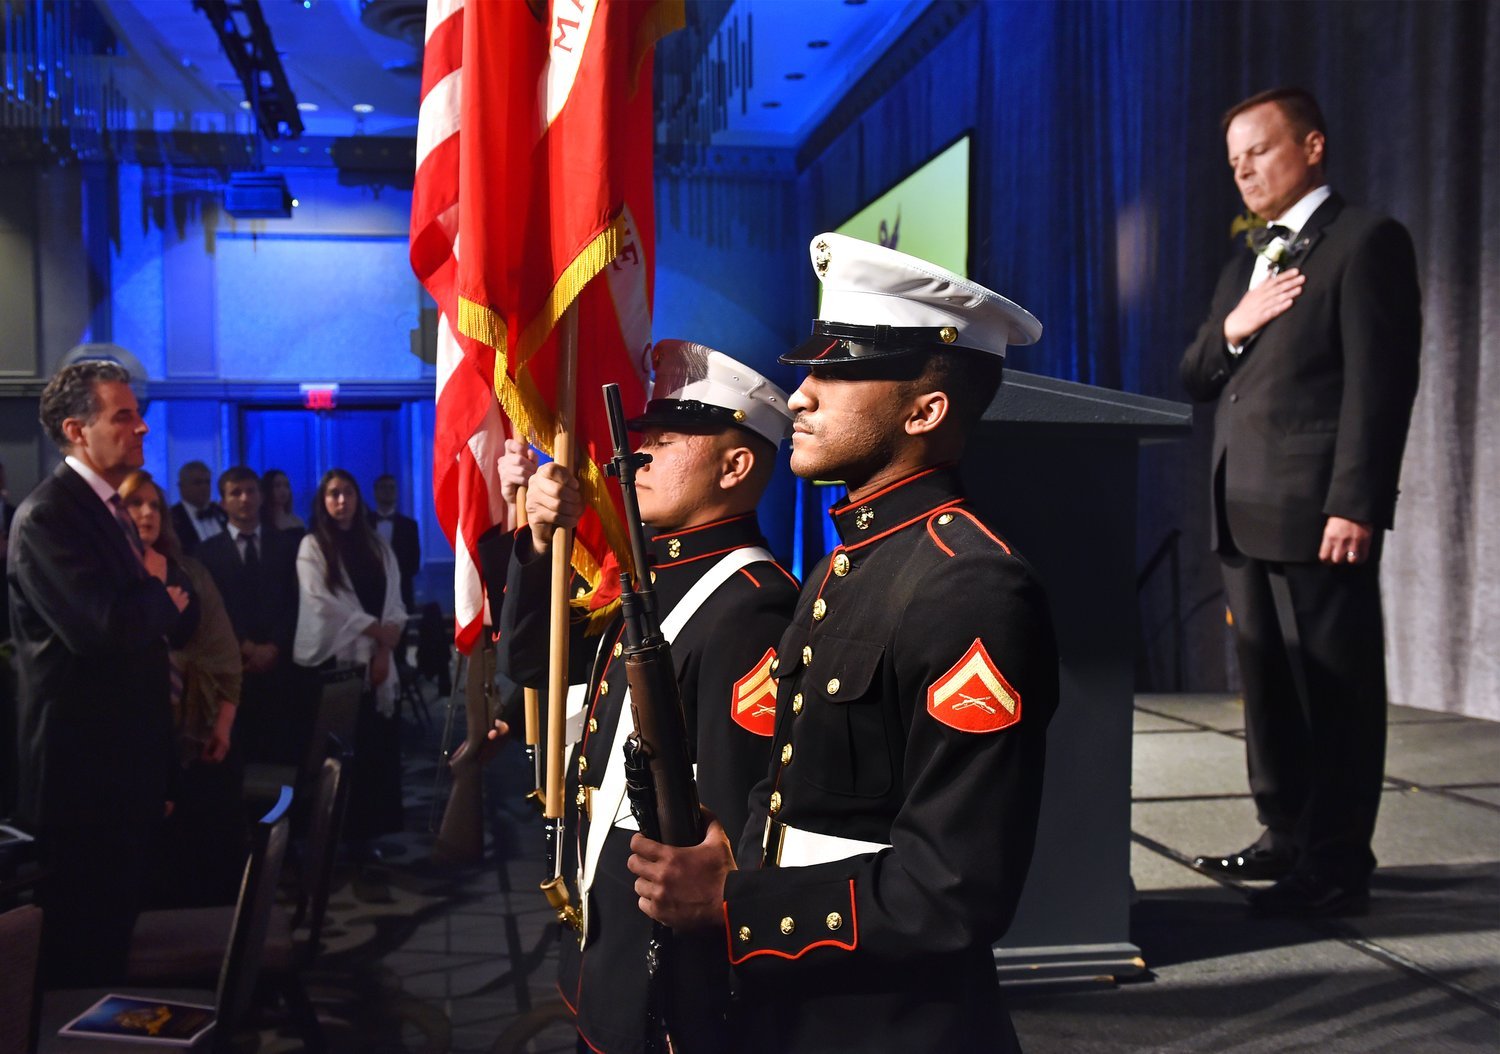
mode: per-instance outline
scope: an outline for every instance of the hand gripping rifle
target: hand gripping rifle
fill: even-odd
[[[630,539],[634,574],[620,575],[622,614],[626,626],[624,654],[634,730],[623,747],[626,791],[642,834],[654,840],[678,847],[699,844],[705,832],[688,746],[686,728],[670,646],[662,634],[645,551],[645,541],[635,488],[635,471],[652,460],[649,454],[630,453],[619,389],[614,383],[603,386],[614,452],[606,471],[619,479]],[[670,930],[656,923],[647,951],[648,1001],[645,1042],[648,1054],[667,1049],[664,975],[668,969]]]

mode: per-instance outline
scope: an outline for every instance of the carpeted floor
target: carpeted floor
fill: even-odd
[[[1185,861],[1200,851],[1228,851],[1248,842],[1257,829],[1245,793],[1239,703],[1223,696],[1142,696],[1136,710],[1132,873],[1137,892],[1131,935],[1148,964],[1145,978],[1127,984],[1010,988],[1005,995],[1029,1054],[1089,1054],[1120,1051],[1403,1052],[1500,1050],[1500,725],[1393,707],[1387,790],[1375,847],[1381,861],[1369,918],[1327,923],[1257,922],[1246,919],[1240,892],[1191,871]],[[304,978],[333,1051],[363,1054],[573,1050],[573,1038],[552,985],[554,924],[537,887],[542,871],[540,825],[521,798],[529,784],[519,748],[508,748],[486,769],[491,831],[484,865],[456,870],[432,864],[429,847],[448,788],[439,774],[441,712],[431,729],[408,725],[405,748],[407,832],[379,840],[385,861],[374,865],[339,864],[325,951]],[[259,1052],[295,1051],[303,1045],[273,1009],[261,1022]]]

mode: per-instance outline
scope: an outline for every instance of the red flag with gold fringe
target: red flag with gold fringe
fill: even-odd
[[[460,168],[460,254],[456,278],[459,332],[494,350],[494,392],[515,431],[552,455],[560,320],[571,303],[579,307],[575,471],[589,509],[576,531],[573,567],[595,586],[607,551],[629,554],[617,496],[601,471],[612,450],[599,386],[618,382],[628,414],[643,409],[648,374],[654,242],[651,81],[653,44],[683,21],[681,0],[553,0],[545,16],[537,3],[484,3],[471,7],[465,33],[464,147]]]

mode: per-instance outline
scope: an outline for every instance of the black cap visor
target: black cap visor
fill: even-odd
[[[695,400],[658,399],[649,401],[645,413],[626,422],[627,429],[633,432],[640,432],[650,428],[659,428],[687,432],[719,432],[740,423],[735,410]]]
[[[814,320],[810,338],[778,358],[782,364],[805,366],[857,366],[863,363],[923,355],[936,351],[983,352],[957,344],[957,333],[952,327],[895,327],[884,325],[871,326]]]

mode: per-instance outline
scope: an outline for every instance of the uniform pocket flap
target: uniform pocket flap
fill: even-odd
[[[809,673],[809,683],[816,692],[829,702],[838,703],[858,700],[868,694],[881,663],[884,645],[871,642],[848,640],[825,639],[816,647]]]

